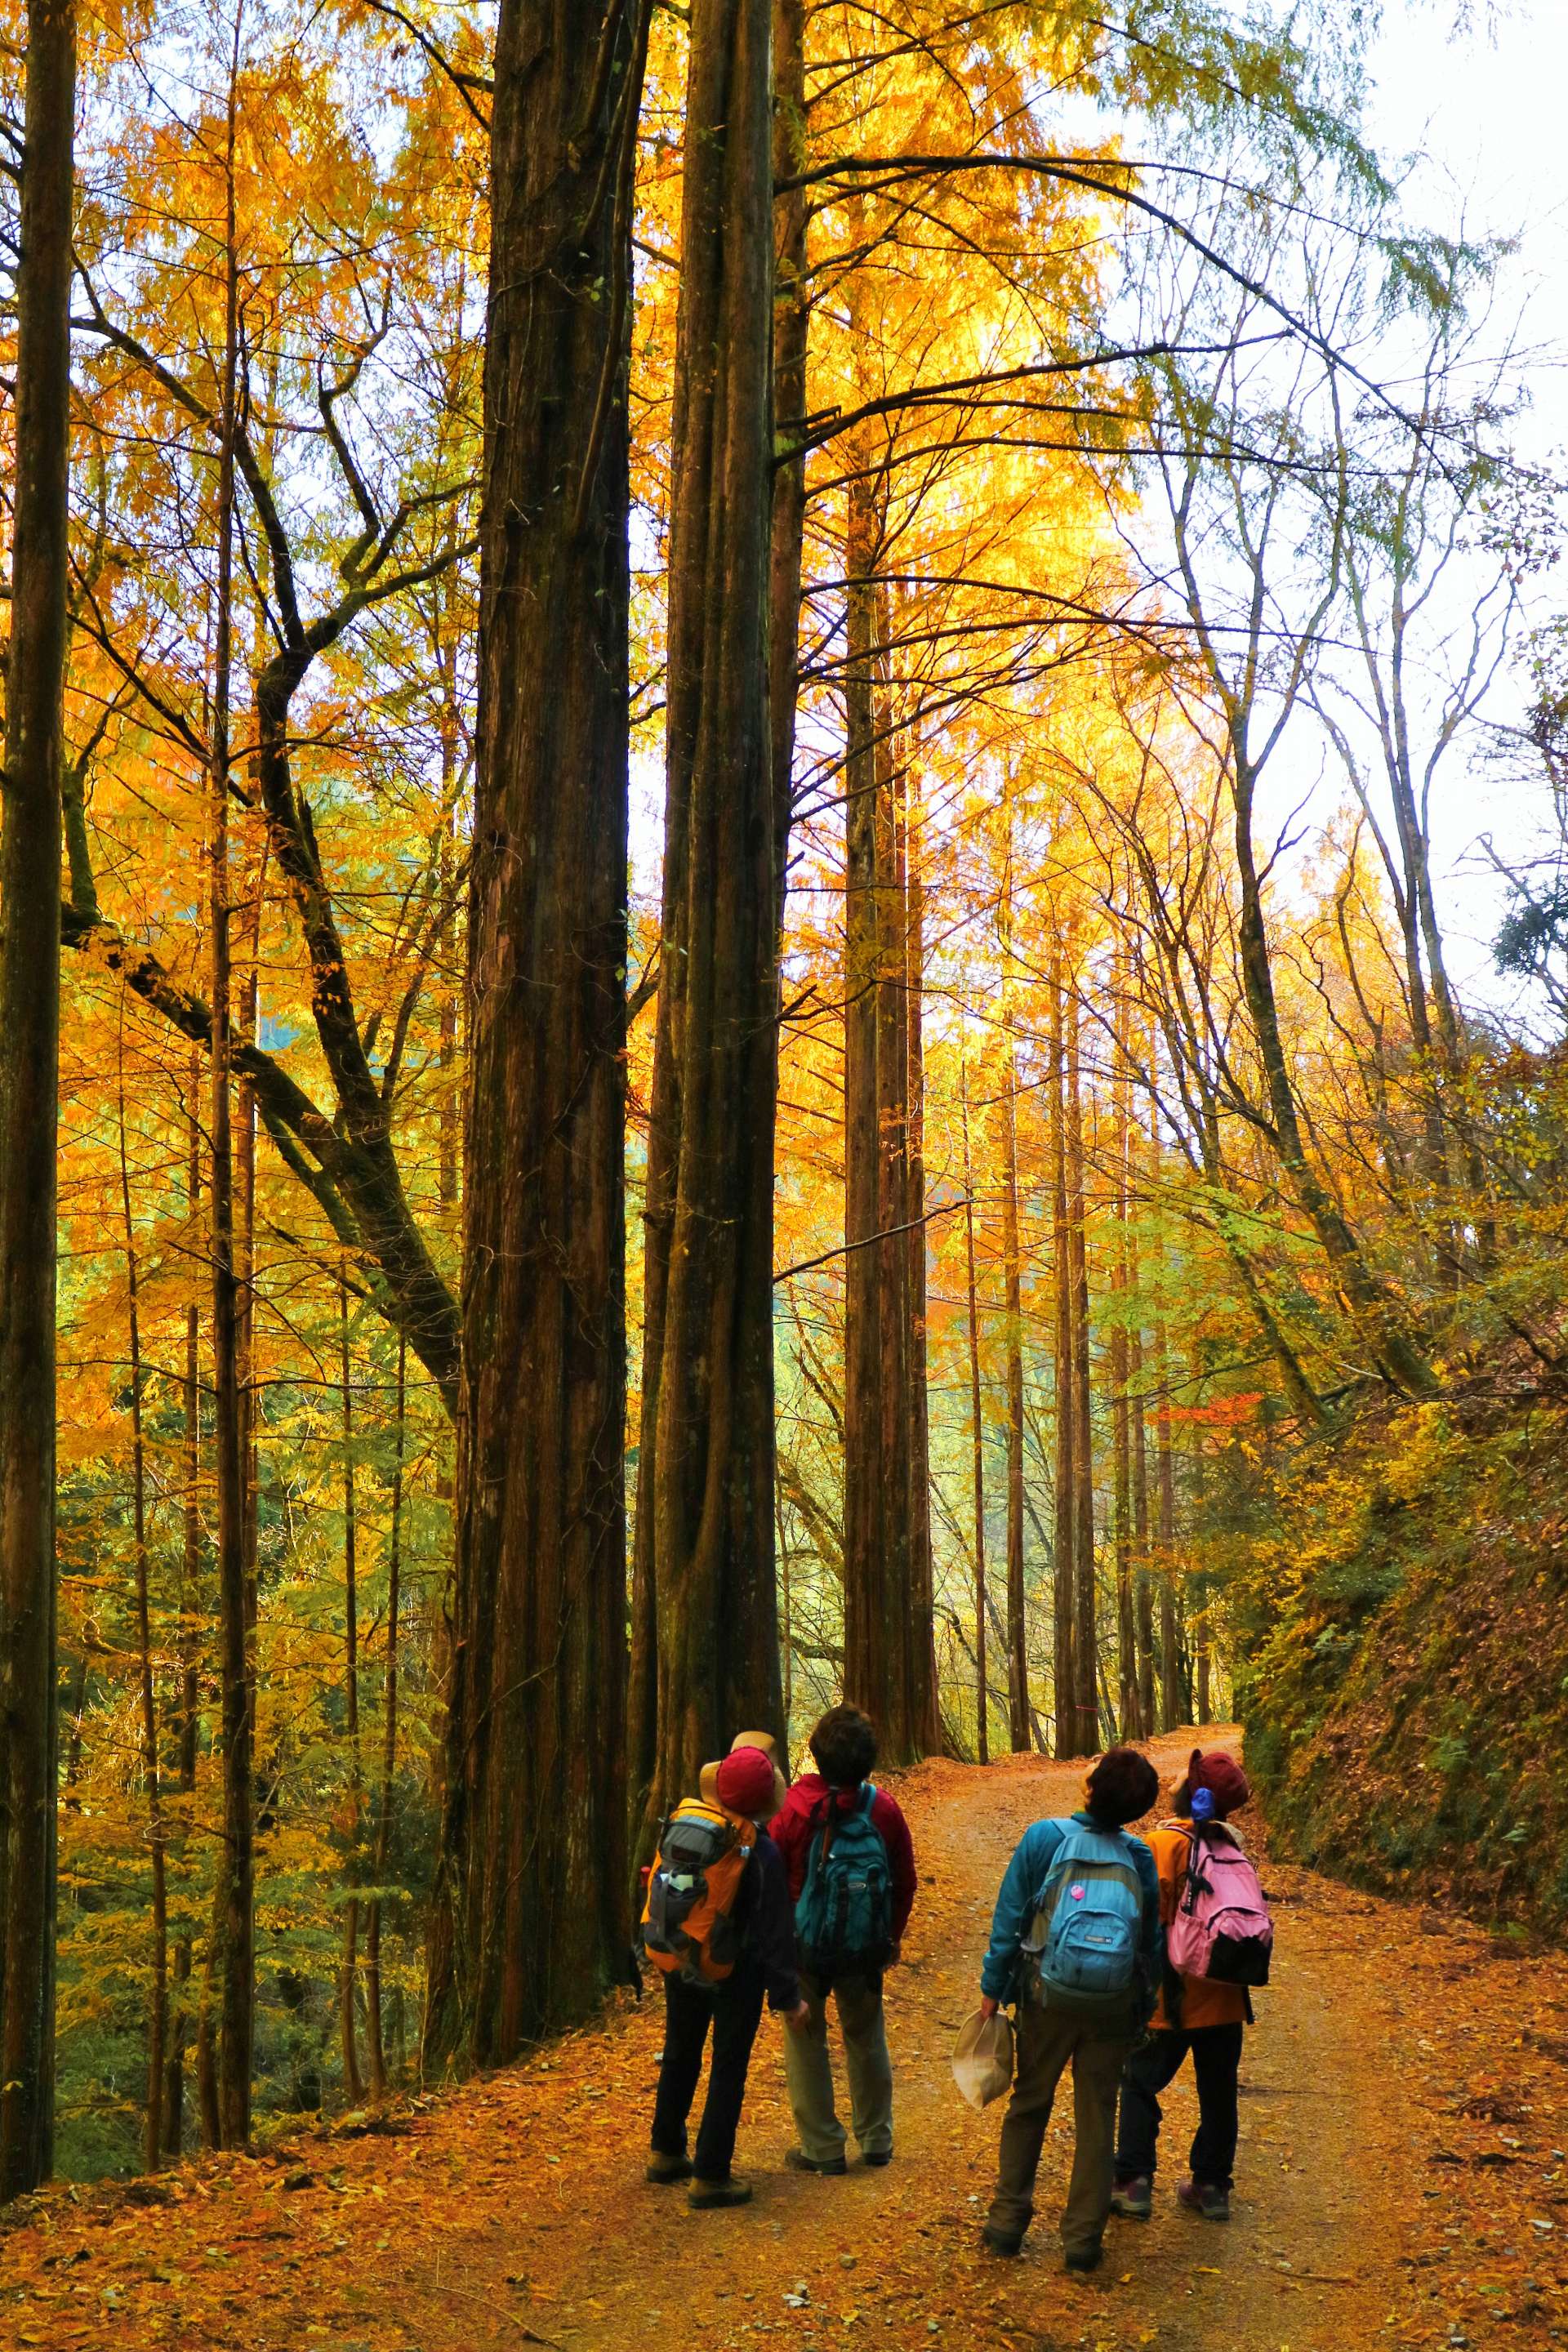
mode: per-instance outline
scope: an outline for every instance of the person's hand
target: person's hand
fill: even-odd
[[[803,2032],[808,2023],[810,2014],[808,2003],[801,1998],[793,2009],[782,2012],[784,2023],[795,2032]]]
[[[1000,2005],[997,1999],[988,1996],[983,1996],[980,2002],[980,2016],[988,2021],[997,2014]]]

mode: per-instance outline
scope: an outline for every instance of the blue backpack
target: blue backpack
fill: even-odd
[[[1137,1980],[1144,1892],[1132,1859],[1131,1842],[1122,1832],[1100,1831],[1068,1822],[1038,1898],[1031,1935],[1023,1948],[1028,1995],[1047,2007],[1092,2012],[1121,2005],[1132,1994]]]
[[[815,1817],[805,1882],[795,1907],[795,1928],[801,1965],[824,1982],[838,1975],[874,1974],[887,1964],[892,1947],[891,1872],[884,1842],[870,1818],[877,1790],[867,1781],[851,1810],[842,1809],[829,1796],[820,1808],[820,1832]]]

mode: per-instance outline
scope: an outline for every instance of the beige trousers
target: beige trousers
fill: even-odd
[[[892,2149],[892,2074],[886,2036],[880,1979],[846,1979],[831,1987],[844,2044],[853,2132],[863,2154],[888,2155]],[[837,2114],[826,2019],[827,1990],[802,1970],[799,1983],[810,2012],[805,2026],[784,2033],[787,2087],[801,2149],[815,2163],[827,2162],[844,2154],[847,2135]]]

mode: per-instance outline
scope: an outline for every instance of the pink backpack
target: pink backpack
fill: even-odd
[[[1167,1956],[1171,1968],[1186,1976],[1250,1987],[1267,1985],[1273,1943],[1273,1927],[1257,1872],[1233,1832],[1219,1822],[1192,1825],[1186,1876],[1175,1916],[1167,1931]]]

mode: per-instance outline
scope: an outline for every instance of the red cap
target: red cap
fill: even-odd
[[[1251,1799],[1250,1785],[1240,1765],[1226,1750],[1203,1751],[1194,1748],[1184,1787],[1176,1794],[1177,1811],[1184,1811],[1196,1789],[1207,1789],[1212,1795],[1214,1817],[1223,1818],[1245,1806]]]
[[[772,1812],[774,1797],[774,1769],[772,1760],[761,1748],[747,1746],[733,1749],[720,1762],[715,1785],[719,1802],[725,1811],[742,1816],[760,1816]]]

